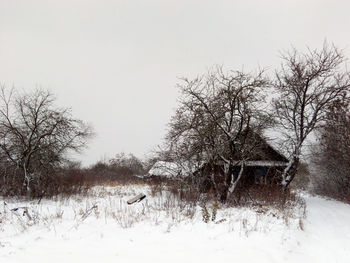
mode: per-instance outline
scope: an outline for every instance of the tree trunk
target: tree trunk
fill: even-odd
[[[294,155],[290,161],[289,162],[287,166],[284,170],[282,176],[282,188],[283,192],[285,192],[287,188],[294,178],[297,172],[297,171],[299,164],[300,159],[299,155]]]
[[[23,166],[24,176],[24,182],[23,184],[26,188],[26,194],[29,198],[31,195],[30,179],[30,178],[28,174],[27,168],[24,162]]]
[[[230,165],[230,169],[228,169],[228,176],[230,176],[229,185],[226,186],[228,187],[225,187],[225,191],[222,193],[221,198],[220,200],[225,203],[230,196],[235,190],[237,185],[239,182],[243,174],[244,170],[244,163],[242,162],[240,170],[237,176],[235,177],[233,174],[233,168],[231,163]],[[226,175],[225,178],[227,178]]]

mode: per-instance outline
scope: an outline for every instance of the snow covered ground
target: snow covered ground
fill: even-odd
[[[149,186],[113,187],[95,188],[93,194],[85,197],[78,196],[56,200],[42,200],[40,204],[6,199],[0,205],[0,262],[144,262],[306,262],[350,262],[350,206],[342,203],[308,195],[304,196],[307,205],[306,216],[301,211],[296,211],[294,216],[286,216],[280,211],[242,208],[219,208],[216,219],[205,224],[202,219],[202,209],[198,207],[185,206],[166,191],[152,196]],[[139,203],[128,206],[125,201],[141,191],[148,197]],[[19,207],[27,207],[28,214],[25,208],[20,208],[16,211],[10,210]],[[212,207],[208,205],[209,214],[212,214]]]

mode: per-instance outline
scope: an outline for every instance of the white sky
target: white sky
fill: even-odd
[[[57,1],[21,0],[0,0],[0,83],[26,90],[34,89],[37,85],[49,89],[58,96],[58,105],[72,107],[74,116],[92,124],[98,135],[80,158],[86,166],[106,157],[112,157],[119,152],[131,152],[141,157],[161,143],[166,131],[166,126],[176,106],[177,91],[175,86],[180,76],[193,77],[204,72],[215,64],[222,64],[228,69],[252,69],[259,66],[273,70],[279,63],[279,51],[289,49],[292,45],[299,49],[320,47],[325,39],[344,49],[346,55],[350,58],[350,0],[246,0],[214,1],[116,0],[63,0]]]

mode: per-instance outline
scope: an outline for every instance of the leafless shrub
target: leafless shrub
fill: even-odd
[[[209,221],[217,223],[221,223],[225,221],[225,219],[222,219],[216,222],[217,213],[219,206],[217,202],[216,202],[212,205],[211,209],[209,208],[208,210],[207,204],[203,204],[201,207],[202,218],[203,222],[208,223],[209,223]]]
[[[208,223],[210,219],[210,215],[208,210],[205,204],[204,206],[203,204],[202,208],[202,212],[201,210],[202,214],[202,219],[204,223]]]

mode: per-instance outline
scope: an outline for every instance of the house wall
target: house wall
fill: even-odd
[[[285,167],[286,166],[246,166],[242,177],[238,185],[241,190],[247,189],[253,186],[260,185],[280,185],[282,180],[281,175]],[[213,187],[211,179],[211,174],[214,173],[215,183],[218,188],[224,187],[224,181],[222,180],[228,179],[224,177],[224,170],[223,166],[219,165],[209,166],[211,165],[205,165],[199,170],[195,173],[193,178],[201,187],[204,192],[210,191]],[[240,170],[240,166],[234,166],[232,169],[232,174],[237,176]]]

